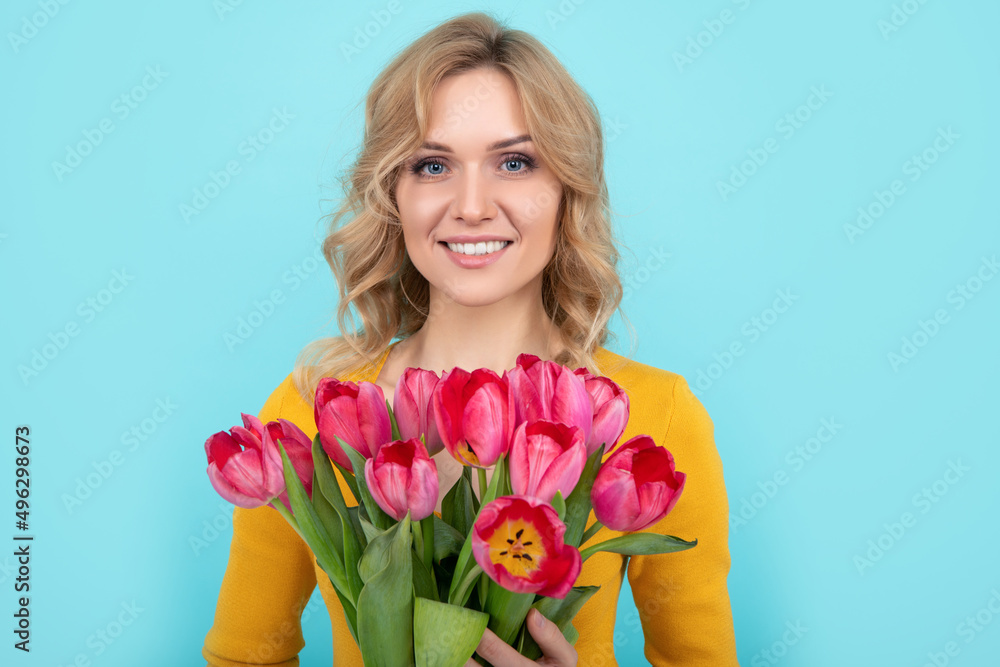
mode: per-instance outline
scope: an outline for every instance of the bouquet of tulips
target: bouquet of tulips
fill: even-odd
[[[486,627],[531,660],[542,655],[524,624],[531,606],[555,623],[571,643],[579,637],[570,621],[599,586],[574,586],[584,561],[599,550],[629,555],[666,553],[694,547],[697,542],[641,531],[662,519],[673,508],[684,486],[685,474],[675,470],[672,454],[641,434],[623,443],[602,463],[604,450],[617,444],[629,417],[629,397],[611,379],[521,353],[514,368],[499,376],[489,368],[467,371],[457,367],[443,374],[408,367],[397,382],[391,407],[377,384],[324,378],[317,387],[313,409],[318,433],[313,440],[285,418],[263,425],[257,418],[243,413],[243,425],[212,435],[205,443],[210,481],[219,494],[240,507],[274,506],[306,542],[337,591],[349,627],[362,652],[365,666],[461,667],[472,656]],[[462,474],[442,499],[440,517],[435,513],[439,492],[438,470],[432,456],[445,449],[464,466]],[[580,549],[602,526],[628,534]],[[335,470],[339,473],[354,500],[348,504]],[[478,477],[479,496],[473,491],[473,469]],[[585,526],[592,509],[598,522]]]

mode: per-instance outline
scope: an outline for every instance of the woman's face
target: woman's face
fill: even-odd
[[[489,305],[509,298],[540,297],[541,273],[553,255],[557,237],[557,215],[563,190],[556,176],[540,161],[526,130],[514,84],[506,75],[490,69],[477,69],[443,78],[434,91],[427,140],[401,169],[395,193],[406,247],[413,264],[435,289],[466,306]],[[510,242],[498,251],[497,244],[482,245],[491,240]],[[447,246],[447,242],[461,243],[461,247]],[[483,253],[478,258],[463,252]]]

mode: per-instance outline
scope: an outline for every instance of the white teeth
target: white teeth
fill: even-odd
[[[461,244],[459,243],[447,243],[448,247],[454,252],[469,255],[482,255],[492,253],[501,249],[510,243],[510,241],[491,241],[489,242],[482,242],[474,244],[470,243]]]

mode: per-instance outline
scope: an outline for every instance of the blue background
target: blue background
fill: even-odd
[[[256,413],[307,342],[332,333],[335,288],[327,265],[316,262],[323,216],[340,193],[335,182],[360,140],[364,92],[393,54],[432,26],[464,10],[489,9],[545,42],[595,100],[608,130],[607,173],[625,253],[626,312],[636,331],[635,359],[685,375],[713,418],[730,500],[732,569],[729,580],[739,657],[743,665],[932,664],[992,665],[1000,651],[998,354],[1000,230],[996,192],[1000,7],[985,1],[795,3],[789,0],[696,3],[496,2],[386,3],[70,3],[12,0],[0,9],[4,211],[0,231],[4,308],[3,430],[11,442],[17,424],[32,428],[32,654],[12,649],[13,557],[0,557],[5,664],[69,665],[79,653],[101,666],[198,664],[228,556],[231,511],[206,481],[203,443],[209,434],[237,423],[240,411]],[[619,605],[615,652],[622,665],[642,663],[642,634],[627,588]],[[330,664],[330,627],[317,592],[307,612],[303,664]],[[240,170],[186,221],[180,210],[232,160]],[[277,290],[280,298],[244,341],[225,340]],[[94,638],[133,602],[139,615],[110,645]],[[260,151],[241,143],[269,125],[276,110],[292,116]],[[73,145],[96,143],[69,171],[56,168]],[[14,454],[9,446],[0,459],[2,486],[13,488]],[[65,503],[100,468],[109,473],[77,503]],[[621,353],[630,353],[628,332],[617,319]],[[5,490],[3,508],[12,526],[14,495]],[[859,206],[872,212],[866,229],[857,225]]]

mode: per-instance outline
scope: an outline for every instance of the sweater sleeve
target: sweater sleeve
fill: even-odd
[[[252,510],[236,506],[233,513],[233,531],[228,564],[219,593],[214,622],[205,639],[202,654],[211,667],[238,667],[263,664],[275,667],[298,667],[298,654],[305,644],[301,631],[300,616],[317,583],[309,548],[274,508],[266,505]],[[287,378],[267,400],[259,415],[263,425],[282,416],[283,397],[290,384]]]
[[[672,390],[672,410],[663,438],[658,441],[674,455],[677,470],[686,473],[685,487],[673,510],[661,521],[646,531],[675,536],[689,541],[697,538],[698,546],[675,553],[632,557],[629,561],[627,574],[644,633],[646,657],[654,667],[738,667],[732,614],[727,586],[730,558],[728,547],[728,505],[721,460],[714,442],[714,425],[703,405],[693,394],[684,378],[677,375]]]

